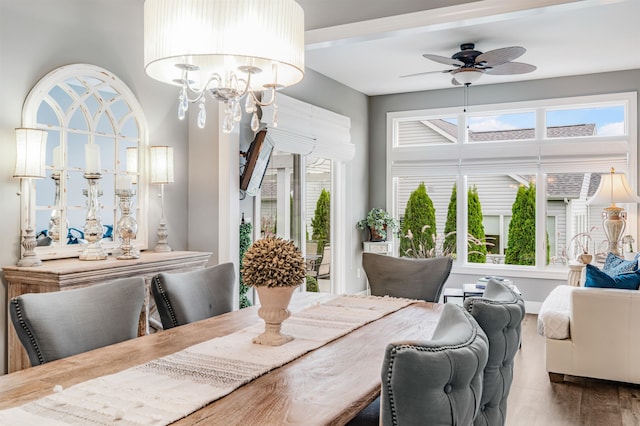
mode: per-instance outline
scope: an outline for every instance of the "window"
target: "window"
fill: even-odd
[[[609,172],[611,167],[626,174],[633,188],[637,191],[636,93],[626,93],[495,105],[475,106],[473,113],[463,113],[458,109],[442,109],[388,113],[388,126],[392,129],[387,151],[389,178],[388,202],[395,216],[402,220],[409,195],[423,181],[436,211],[436,233],[443,235],[451,226],[449,203],[454,185],[457,187],[455,228],[484,234],[488,252],[481,263],[471,258],[465,234],[457,232],[456,267],[504,268],[512,270],[525,268],[530,273],[556,270],[566,272],[566,263],[578,255],[570,245],[572,236],[582,232],[592,232],[594,250],[602,249],[606,240],[601,224],[602,206],[587,205],[586,201],[596,190],[601,174]],[[628,221],[626,233],[635,237],[637,233],[635,221]],[[482,215],[482,229],[478,232],[473,214]],[[637,206],[629,205],[624,208],[633,217]],[[480,205],[479,213],[474,213],[476,204]],[[471,203],[470,196],[477,200]]]
[[[355,154],[355,145],[351,143],[350,118],[283,95],[278,95],[278,127],[273,126],[273,106],[263,108],[262,122],[266,122],[268,128],[266,137],[275,148],[263,186],[262,192],[264,214],[256,214],[261,220],[264,232],[273,232],[278,236],[288,236],[309,255],[315,248],[320,264],[317,269],[320,289],[340,294],[346,290],[345,275],[346,237],[352,225],[347,223],[346,210],[338,207],[346,205],[346,163],[352,160]],[[311,225],[318,200],[324,191],[323,199],[330,198],[329,224],[326,230],[329,234],[325,246],[313,237],[314,230]]]

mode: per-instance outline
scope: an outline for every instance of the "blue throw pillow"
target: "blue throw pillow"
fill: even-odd
[[[625,273],[635,271],[638,269],[638,259],[630,260],[626,260],[617,256],[612,253],[608,253],[608,255],[602,268],[602,272],[604,272],[612,277]]]
[[[586,267],[586,276],[585,287],[611,288],[631,290],[637,290],[640,286],[640,275],[637,271],[620,274],[613,277],[600,270],[593,265],[587,264]]]

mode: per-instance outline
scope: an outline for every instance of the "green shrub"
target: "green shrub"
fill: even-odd
[[[249,288],[243,282],[242,268],[243,264],[243,258],[245,253],[251,245],[251,241],[252,227],[251,223],[244,222],[244,218],[240,225],[239,250],[239,307],[242,308],[252,306],[251,301],[247,298],[246,294]]]
[[[480,242],[485,242],[486,238],[484,229],[482,209],[476,187],[468,189],[468,233]],[[485,263],[486,261],[487,248],[486,244],[478,244],[468,240],[468,262],[475,263]]]
[[[508,246],[505,255],[505,264],[528,265],[535,265],[535,240],[536,230],[535,226],[536,194],[535,184],[530,184],[528,187],[521,185],[518,190],[515,201],[512,206],[512,218],[509,225],[508,238]]]
[[[318,252],[315,254],[322,254],[325,244],[330,242],[330,193],[323,188],[322,191],[317,201],[314,216],[311,223],[311,227],[313,228],[312,239],[318,241]]]
[[[401,225],[400,249],[399,251],[401,256],[413,257],[411,253],[413,246],[417,247],[421,247],[427,252],[434,248],[436,231],[435,209],[432,201],[428,195],[426,189],[424,182],[421,182],[417,189],[412,192],[406,206],[404,218]],[[407,237],[409,231],[411,231],[414,237],[414,241]]]
[[[313,277],[308,275],[306,277],[306,291],[309,292],[319,292],[319,288],[317,280]]]

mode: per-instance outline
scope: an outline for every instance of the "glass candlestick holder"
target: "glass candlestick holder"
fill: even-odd
[[[55,186],[55,195],[53,208],[51,211],[48,230],[48,235],[51,239],[51,245],[59,244],[60,240],[60,182],[61,176],[59,172],[51,174],[51,178],[54,180]]]
[[[119,198],[119,205],[121,212],[121,216],[117,224],[117,232],[121,240],[121,244],[119,248],[122,252],[122,254],[117,256],[117,259],[129,260],[130,259],[136,259],[140,257],[136,250],[134,245],[132,242],[136,238],[138,226],[136,221],[132,214],[132,199],[135,194],[135,191],[131,189],[116,189],[115,193]]]
[[[108,256],[106,252],[103,248],[101,242],[103,235],[103,228],[100,217],[99,210],[99,196],[103,194],[99,187],[99,181],[102,177],[100,173],[93,173],[85,172],[83,176],[87,181],[88,185],[88,189],[83,190],[83,194],[87,197],[87,210],[84,228],[84,237],[88,242],[79,257],[80,260],[105,260]]]

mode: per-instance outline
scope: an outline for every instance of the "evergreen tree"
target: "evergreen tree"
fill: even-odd
[[[251,223],[245,222],[244,216],[240,226],[239,247],[239,291],[240,295],[239,300],[239,306],[241,309],[252,305],[251,301],[247,298],[246,294],[248,291],[249,287],[244,284],[242,272],[243,258],[245,253],[251,245],[251,239],[252,227]]]
[[[456,253],[457,239],[455,232],[457,228],[457,184],[454,183],[448,207],[446,224],[445,225],[444,233],[446,237],[443,244],[443,250],[452,253]]]
[[[412,247],[411,242],[406,236],[409,230],[413,233],[415,246],[423,245],[425,252],[434,248],[434,244],[436,232],[436,228],[435,209],[432,201],[428,195],[426,189],[424,182],[421,182],[417,189],[413,191],[407,203],[403,222],[401,226],[400,251],[400,256],[412,256],[408,252]],[[428,225],[427,229],[424,225]]]
[[[479,241],[484,242],[486,238],[484,229],[482,209],[476,186],[468,190],[467,202],[468,224],[468,233]],[[443,245],[443,252],[453,253],[457,253],[457,237],[456,233],[457,225],[457,187],[454,183],[448,209],[447,219],[444,232],[446,236]],[[486,245],[470,243],[468,247],[468,262],[477,263],[485,263],[486,259],[487,249]]]
[[[475,186],[468,189],[468,233],[481,242],[485,242],[486,238],[484,229],[482,209],[477,190]],[[468,246],[468,262],[477,263],[486,263],[487,246],[483,244],[477,244],[470,242]]]
[[[312,229],[313,227],[312,239],[318,241],[318,252],[315,254],[322,254],[325,244],[330,242],[330,193],[323,188],[322,191],[317,201],[314,216],[311,223]]]
[[[508,247],[506,251],[505,260],[505,264],[528,265],[535,265],[535,200],[536,192],[534,184],[530,184],[528,188],[522,184],[519,188],[512,209],[512,218],[509,225],[508,240]]]

